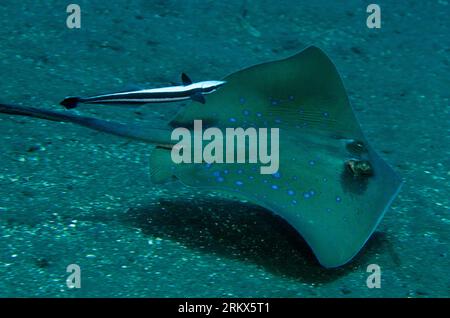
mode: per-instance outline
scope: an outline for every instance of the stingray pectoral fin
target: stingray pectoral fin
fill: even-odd
[[[347,263],[358,253],[372,234],[401,187],[401,180],[389,166],[370,149],[368,156],[373,168],[373,175],[355,178],[339,158],[345,152],[331,146],[328,150],[306,143],[302,146],[294,143],[289,145],[289,152],[284,152],[280,155],[294,159],[282,165],[276,177],[271,175],[261,175],[257,166],[246,164],[178,164],[166,176],[174,174],[180,181],[189,186],[199,187],[231,193],[270,210],[284,219],[302,236],[311,248],[321,265],[328,268],[338,267]],[[313,165],[309,159],[309,155],[316,159]],[[322,157],[316,157],[319,149]],[[285,149],[284,145],[279,145]]]
[[[369,238],[399,190],[401,181],[389,165],[374,152],[366,140],[352,110],[342,81],[333,63],[323,51],[316,47],[310,47],[289,58],[245,68],[226,77],[227,85],[208,97],[207,107],[192,103],[178,114],[172,123],[187,127],[196,119],[215,120],[215,126],[223,128],[234,127],[279,128],[279,169],[276,175],[262,175],[258,165],[240,164],[215,164],[211,166],[198,164],[181,164],[176,167],[175,174],[179,180],[188,185],[222,190],[240,194],[256,204],[266,207],[283,218],[294,227],[310,246],[320,263],[326,267],[335,267],[345,264],[355,256]],[[352,166],[348,163],[361,163],[360,168]],[[371,168],[364,171],[364,164]]]
[[[342,164],[338,162],[327,164],[319,160],[312,166],[304,165],[300,168],[310,172],[303,173],[308,185],[304,187],[299,195],[295,195],[296,204],[283,204],[281,200],[267,203],[273,211],[287,220],[305,239],[312,249],[318,260],[324,267],[333,268],[347,263],[360,251],[372,234],[397,194],[401,185],[401,181],[397,174],[373,151],[369,150],[368,156],[373,169],[373,175],[356,177]]]

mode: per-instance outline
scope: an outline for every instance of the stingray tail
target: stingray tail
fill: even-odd
[[[118,136],[141,141],[157,145],[166,145],[171,143],[170,136],[170,131],[165,129],[149,128],[123,124],[90,117],[82,116],[69,112],[54,111],[46,109],[23,106],[6,104],[0,104],[0,113],[23,116],[42,119],[51,121],[72,123],[84,127]]]
[[[80,102],[80,98],[78,97],[68,97],[59,103],[67,109],[72,109],[77,107],[79,102]]]

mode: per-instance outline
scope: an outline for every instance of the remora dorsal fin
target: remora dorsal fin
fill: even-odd
[[[192,84],[192,80],[184,73],[182,73],[181,77],[183,85],[186,85],[184,86]]]

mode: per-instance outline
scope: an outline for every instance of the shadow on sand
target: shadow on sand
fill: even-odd
[[[321,284],[329,282],[356,270],[365,272],[365,267],[375,252],[386,246],[389,242],[383,233],[376,232],[363,249],[351,263],[336,269],[325,269],[318,263],[309,247],[299,234],[285,221],[268,210],[255,205],[225,199],[202,197],[194,200],[168,199],[162,198],[158,200],[158,204],[150,207],[136,208],[129,209],[123,217],[122,222],[130,226],[141,229],[144,234],[154,237],[159,237],[176,241],[189,248],[220,256],[257,264],[272,273],[309,283]]]

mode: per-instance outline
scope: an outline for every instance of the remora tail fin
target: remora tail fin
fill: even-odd
[[[80,98],[78,97],[68,97],[59,103],[67,109],[72,109],[77,107],[79,102],[80,102]]]

